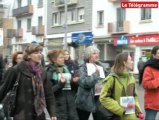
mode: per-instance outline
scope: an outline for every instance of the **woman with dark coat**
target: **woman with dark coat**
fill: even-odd
[[[55,51],[51,51],[48,53],[48,57],[50,61],[50,63],[47,67],[46,69],[48,76],[49,79],[52,83],[52,88],[54,92],[56,99],[57,120],[79,120],[78,117],[76,110],[75,102],[74,97],[75,99],[75,91],[71,88],[76,85],[76,81],[73,80],[72,77],[71,71],[69,71],[68,66],[67,67],[64,63],[64,51],[60,50],[53,50]]]
[[[77,110],[79,117],[80,120],[88,120],[91,113],[93,116],[93,120],[102,120],[101,115],[99,115],[99,112],[97,108],[97,105],[99,101],[99,96],[101,91],[102,85],[102,81],[105,76],[100,76],[100,72],[99,70],[103,71],[103,75],[104,73],[104,68],[102,64],[99,60],[99,49],[95,46],[90,46],[86,48],[85,51],[84,56],[85,54],[85,63],[81,65],[79,71],[80,75],[79,86],[77,92],[76,98],[75,101],[77,108]],[[89,71],[91,71],[92,69],[92,74],[89,74],[88,76]],[[89,67],[87,66],[90,65]]]
[[[77,91],[78,86],[78,82],[80,79],[79,71],[79,67],[78,63],[71,59],[69,51],[65,50],[64,53],[64,58],[65,64],[68,68],[72,76],[72,78],[74,82],[75,83],[77,83],[73,85],[72,88],[73,90]]]
[[[46,120],[44,110],[46,107],[51,117],[51,120],[58,120],[55,116],[55,107],[54,103],[55,101],[53,92],[51,89],[50,81],[47,80],[47,76],[41,66],[41,61],[42,53],[41,55],[42,47],[38,45],[28,45],[25,50],[24,55],[24,61],[13,67],[8,71],[8,75],[3,79],[5,79],[3,83],[1,84],[0,89],[0,100],[1,102],[9,90],[11,90],[16,79],[18,75],[20,75],[19,82],[19,87],[18,85],[16,100],[15,105],[15,109],[13,115],[14,120]]]
[[[12,67],[11,67],[7,69],[4,73],[3,78],[5,78],[1,80],[5,80],[5,79],[8,75],[9,72],[12,71],[12,68],[13,67],[18,64],[23,60],[23,52],[22,51],[18,51],[14,53],[12,57],[12,63]],[[4,108],[6,106],[3,106],[3,108],[5,116],[6,120],[12,120],[12,119],[9,114],[8,108]],[[2,83],[5,81],[1,81]]]

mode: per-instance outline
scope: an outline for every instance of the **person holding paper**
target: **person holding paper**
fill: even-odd
[[[68,50],[64,50],[64,60],[65,64],[68,68],[72,76],[72,81],[74,82],[71,82],[75,85],[72,86],[72,91],[73,89],[76,93],[77,92],[78,84],[78,82],[80,78],[79,71],[79,67],[78,63],[71,59],[70,54]]]
[[[79,120],[75,104],[75,93],[76,93],[75,89],[72,88],[77,87],[77,83],[78,81],[73,80],[73,75],[67,65],[65,65],[64,60],[64,51],[62,50],[53,50],[48,53],[48,57],[50,61],[50,64],[46,67],[47,75],[48,78],[51,82],[52,88],[55,95],[56,101],[56,106],[57,120]]]
[[[110,111],[118,116],[120,120],[137,120],[137,118],[138,116],[141,120],[144,117],[140,108],[139,102],[138,99],[136,84],[136,81],[132,74],[131,75],[130,70],[132,70],[133,66],[133,62],[131,57],[127,52],[125,53],[121,53],[116,56],[114,65],[112,69],[112,72],[105,78],[105,82],[100,96],[100,101],[103,106],[104,107]],[[111,93],[112,89],[114,89],[114,93]],[[112,94],[114,94],[114,98],[111,97]]]
[[[142,76],[142,84],[145,90],[145,95],[144,106],[146,114],[145,120],[155,120],[155,119],[157,115],[158,110],[159,112],[159,99],[158,101],[159,95],[159,46],[154,46],[151,52],[152,56],[152,58],[145,63]]]
[[[98,107],[96,106],[98,101],[102,86],[102,79],[106,77],[105,76],[103,68],[101,65],[101,63],[99,61],[99,52],[100,52],[98,48],[94,46],[90,46],[85,49],[84,57],[85,55],[85,63],[80,66],[80,71],[79,69],[80,77],[79,85],[75,102],[77,106],[77,109],[79,117],[80,120],[88,120],[89,118],[90,113],[93,113],[93,116],[94,120],[101,120],[96,108]]]

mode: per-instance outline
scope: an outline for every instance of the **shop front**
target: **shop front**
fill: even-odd
[[[138,63],[140,57],[146,62],[149,58],[150,60],[151,54],[151,50],[155,45],[159,45],[159,34],[145,34],[143,35],[142,35],[138,36],[140,35],[125,36],[115,37],[114,40],[114,46],[118,46],[122,47],[122,52],[129,52],[132,57],[132,58],[134,61],[134,66],[133,73],[138,73],[137,67],[137,63]]]

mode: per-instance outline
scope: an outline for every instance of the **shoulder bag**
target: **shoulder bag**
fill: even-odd
[[[102,118],[102,120],[121,120],[118,118],[120,117],[116,115],[107,109],[103,106],[101,106],[103,105],[99,102],[97,106],[97,109]],[[114,99],[115,97],[115,79],[113,76],[113,85],[111,89],[111,93],[110,97]]]
[[[15,105],[17,90],[19,85],[19,81],[21,73],[18,73],[18,75],[14,84],[11,90],[9,90],[9,91],[4,98],[2,102],[3,106],[4,112],[8,114],[8,116],[13,116],[14,115]]]

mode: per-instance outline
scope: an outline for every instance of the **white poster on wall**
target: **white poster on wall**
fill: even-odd
[[[0,28],[0,46],[3,46],[3,28]]]

